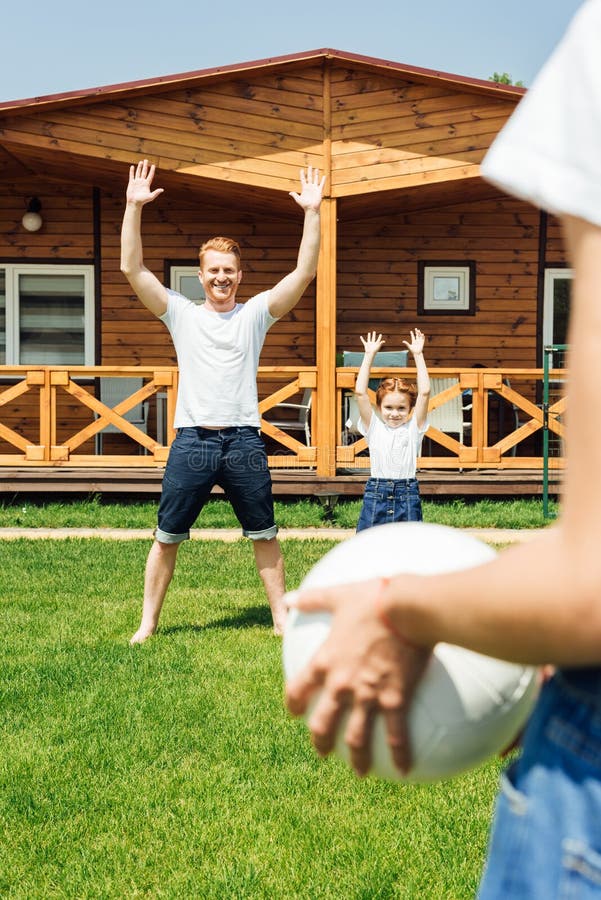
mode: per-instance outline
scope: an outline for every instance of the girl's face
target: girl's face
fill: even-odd
[[[389,392],[384,395],[380,407],[380,412],[382,419],[386,425],[393,428],[405,423],[408,419],[411,412],[411,407],[409,395],[403,392]]]

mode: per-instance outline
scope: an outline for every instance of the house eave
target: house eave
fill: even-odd
[[[248,75],[261,71],[270,71],[295,65],[307,65],[329,60],[345,63],[359,64],[374,70],[387,72],[427,81],[436,81],[473,91],[519,99],[526,92],[524,88],[454,74],[329,48],[314,50],[180,73],[78,90],[9,101],[0,102],[0,113],[5,112],[12,115],[61,106],[104,101],[138,93],[149,93],[199,85],[207,81],[238,75]]]

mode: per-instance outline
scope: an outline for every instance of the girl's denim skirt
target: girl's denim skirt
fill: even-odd
[[[403,479],[387,479],[370,477],[366,483],[362,507],[357,527],[357,532],[367,529],[374,526],[391,522],[414,521],[422,521],[422,509],[417,478]]]

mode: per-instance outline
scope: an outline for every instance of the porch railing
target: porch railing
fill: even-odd
[[[420,469],[464,469],[468,468],[541,469],[543,464],[542,434],[545,424],[542,397],[544,370],[523,368],[494,369],[430,368],[430,378],[452,381],[453,385],[431,398],[430,409],[437,409],[460,395],[463,401],[462,406],[470,407],[464,421],[464,432],[468,437],[461,441],[431,425],[424,441],[424,453],[418,463]],[[552,389],[546,417],[548,431],[554,438],[548,467],[558,470],[564,466],[562,441],[565,433],[564,419],[566,408],[566,369],[553,369],[548,373]],[[344,423],[341,416],[337,427],[342,439],[337,449],[337,467],[369,468],[365,438],[352,441],[345,440]],[[344,396],[353,389],[358,369],[337,369],[337,410],[345,410]],[[411,379],[415,379],[415,370],[399,369],[393,373]],[[378,378],[392,372],[374,368],[371,373]]]
[[[164,466],[172,439],[178,375],[176,367],[126,366],[69,367],[61,366],[0,366],[0,466]],[[548,374],[552,388],[545,415],[542,402],[543,369],[471,369],[459,368],[430,369],[431,377],[451,379],[451,385],[431,399],[431,408],[440,407],[461,395],[462,406],[469,407],[462,440],[432,426],[428,431],[419,465],[422,469],[514,468],[543,469],[542,435],[546,420],[553,451],[548,467],[563,468],[562,442],[564,431],[566,369],[555,369]],[[281,428],[272,425],[262,416],[276,406],[311,388],[313,392],[312,416],[315,422],[320,413],[316,366],[261,366],[259,372],[261,426],[268,445],[269,464],[272,468],[313,469],[319,474],[332,474],[341,469],[368,469],[369,461],[365,439],[348,436],[344,418],[345,399],[353,390],[357,368],[336,369],[336,421],[331,423],[332,447],[308,446]],[[98,378],[142,378],[142,387],[112,407],[99,400]],[[146,431],[127,420],[127,413],[142,402],[153,407]],[[119,434],[111,451],[96,452],[95,438],[108,424]],[[412,379],[415,375],[414,369],[373,370],[375,378],[392,372]]]

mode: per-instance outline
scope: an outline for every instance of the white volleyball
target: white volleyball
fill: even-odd
[[[394,765],[387,745],[384,721],[379,715],[374,724],[372,744],[372,773],[377,776],[401,781],[426,782],[449,778],[476,766],[505,749],[516,738],[530,715],[538,693],[538,674],[535,668],[502,661],[447,644],[437,644],[425,673],[416,690],[408,716],[409,733],[413,763],[410,773],[403,774]],[[461,531],[444,526],[409,522],[381,525],[361,532],[336,546],[313,567],[299,589],[338,586],[377,577],[409,573],[425,575],[456,571],[478,565],[494,558],[496,552],[483,542]],[[284,675],[288,680],[302,670],[329,633],[331,616],[325,612],[307,614],[293,609],[287,620],[283,645]],[[343,738],[345,719],[339,726],[336,753],[348,761],[349,755]]]

